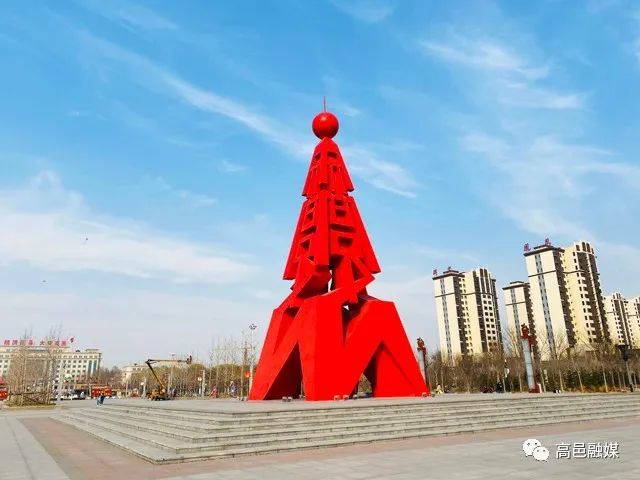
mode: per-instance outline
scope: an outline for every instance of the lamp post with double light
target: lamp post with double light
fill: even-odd
[[[427,349],[424,340],[420,337],[418,337],[417,342],[417,351],[421,353],[424,373],[425,382],[427,382],[428,384],[427,367]]]
[[[250,333],[250,342],[249,375],[249,379],[248,391],[250,395],[252,386],[254,371],[254,359],[255,355],[254,342],[254,331],[256,330],[257,326],[253,323],[249,325]]]
[[[634,386],[633,382],[629,368],[628,362],[629,358],[629,351],[630,347],[626,344],[620,344],[616,346],[620,351],[623,359],[625,363],[627,376],[630,390],[632,393],[634,390]]]

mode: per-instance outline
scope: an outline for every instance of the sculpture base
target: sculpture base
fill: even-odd
[[[356,392],[361,376],[365,375],[371,384],[373,397],[401,397],[429,395],[429,389],[423,378],[394,304],[369,297],[350,307],[344,307],[342,297],[333,292],[303,300],[299,308],[291,307],[288,300],[274,311],[249,398],[253,400],[279,399],[290,396],[297,399],[302,392],[307,400],[332,400],[337,397],[351,396]]]

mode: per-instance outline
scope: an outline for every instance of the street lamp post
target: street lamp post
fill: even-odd
[[[617,346],[620,351],[626,367],[626,371],[628,379],[630,391],[633,392],[634,390],[634,386],[629,368],[628,364],[629,356],[629,345],[625,344],[620,344]]]
[[[523,324],[521,327],[521,335],[520,335],[522,346],[523,358],[525,365],[525,369],[527,381],[527,385],[530,393],[540,393],[538,385],[535,381],[533,358],[533,347],[535,340],[534,336],[530,332],[528,326]],[[541,371],[540,377],[542,382],[544,382]]]
[[[242,401],[244,397],[244,381],[245,375],[244,377],[245,368],[247,361],[248,351],[245,331],[243,329],[242,334],[242,343],[240,349],[242,359],[241,364],[240,387],[240,395],[239,397]]]
[[[170,372],[168,384],[168,392],[166,392],[169,396],[171,391],[173,379],[173,373],[174,363],[175,353],[171,353],[170,355],[172,360],[170,370]]]
[[[249,369],[250,367],[249,374],[249,378],[248,393],[250,394],[252,386],[254,371],[253,373],[254,367],[253,365],[254,361],[254,332],[257,327],[254,323],[249,325],[250,333],[250,348]]]
[[[503,374],[504,372],[503,379],[503,393],[507,393],[507,384],[508,376],[510,372],[510,370],[508,367],[506,357],[504,360]]]
[[[58,404],[61,400],[61,392],[63,383],[66,373],[66,363],[62,361],[61,368],[59,374],[56,403],[57,402]]]
[[[425,382],[428,383],[427,370],[427,349],[424,340],[420,337],[418,337],[417,342],[417,349],[422,355],[423,368],[424,372]]]

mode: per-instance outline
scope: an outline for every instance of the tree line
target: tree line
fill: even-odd
[[[533,366],[535,379],[541,386],[543,391],[607,392],[626,390],[629,383],[625,363],[618,348],[614,345],[606,342],[570,345],[565,335],[557,335],[549,342],[540,342],[534,347]],[[443,357],[439,351],[433,353],[429,358],[427,376],[432,389],[438,385],[452,392],[483,392],[494,391],[498,385],[510,392],[524,392],[528,391],[525,367],[520,336],[512,329],[507,335],[504,348],[479,354],[469,355],[459,355],[454,358],[443,361]],[[640,356],[632,353],[628,361],[628,365],[634,385],[640,374]]]
[[[533,362],[535,378],[545,391],[607,392],[625,390],[628,384],[626,367],[617,348],[613,344],[601,343],[571,347],[566,338],[559,336],[553,339],[554,349],[547,343],[536,345]],[[254,343],[244,336],[240,338],[230,337],[215,340],[208,354],[208,358],[194,361],[191,365],[179,364],[154,367],[156,373],[167,387],[178,396],[190,397],[211,396],[222,398],[248,396],[251,373],[255,368],[258,357]],[[526,392],[528,388],[520,338],[513,330],[506,335],[504,348],[481,354],[461,355],[444,361],[439,350],[427,357],[427,379],[433,391],[438,385],[448,392],[490,392],[498,387],[511,392]],[[36,352],[25,344],[17,348],[13,356],[10,369],[5,379],[11,393],[10,400],[16,404],[50,403],[55,395],[56,376],[59,365],[59,349],[47,341]],[[99,368],[92,376],[86,375],[80,383],[110,386],[126,396],[141,396],[157,387],[157,381],[143,362],[127,376],[120,368]],[[628,365],[635,383],[640,373],[640,355],[631,355]],[[372,387],[364,376],[358,386],[359,393],[369,393]],[[60,337],[60,332],[53,328],[44,340],[54,340]],[[422,366],[422,359],[416,357]]]

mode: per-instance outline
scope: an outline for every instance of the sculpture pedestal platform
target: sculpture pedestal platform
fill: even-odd
[[[376,398],[328,402],[280,401],[241,402],[237,400],[178,400],[166,402],[152,402],[141,400],[108,400],[100,407],[63,409],[55,418],[102,439],[154,463],[171,463],[357,444],[494,430],[616,418],[640,417],[640,395],[616,394],[449,394],[429,398]]]

